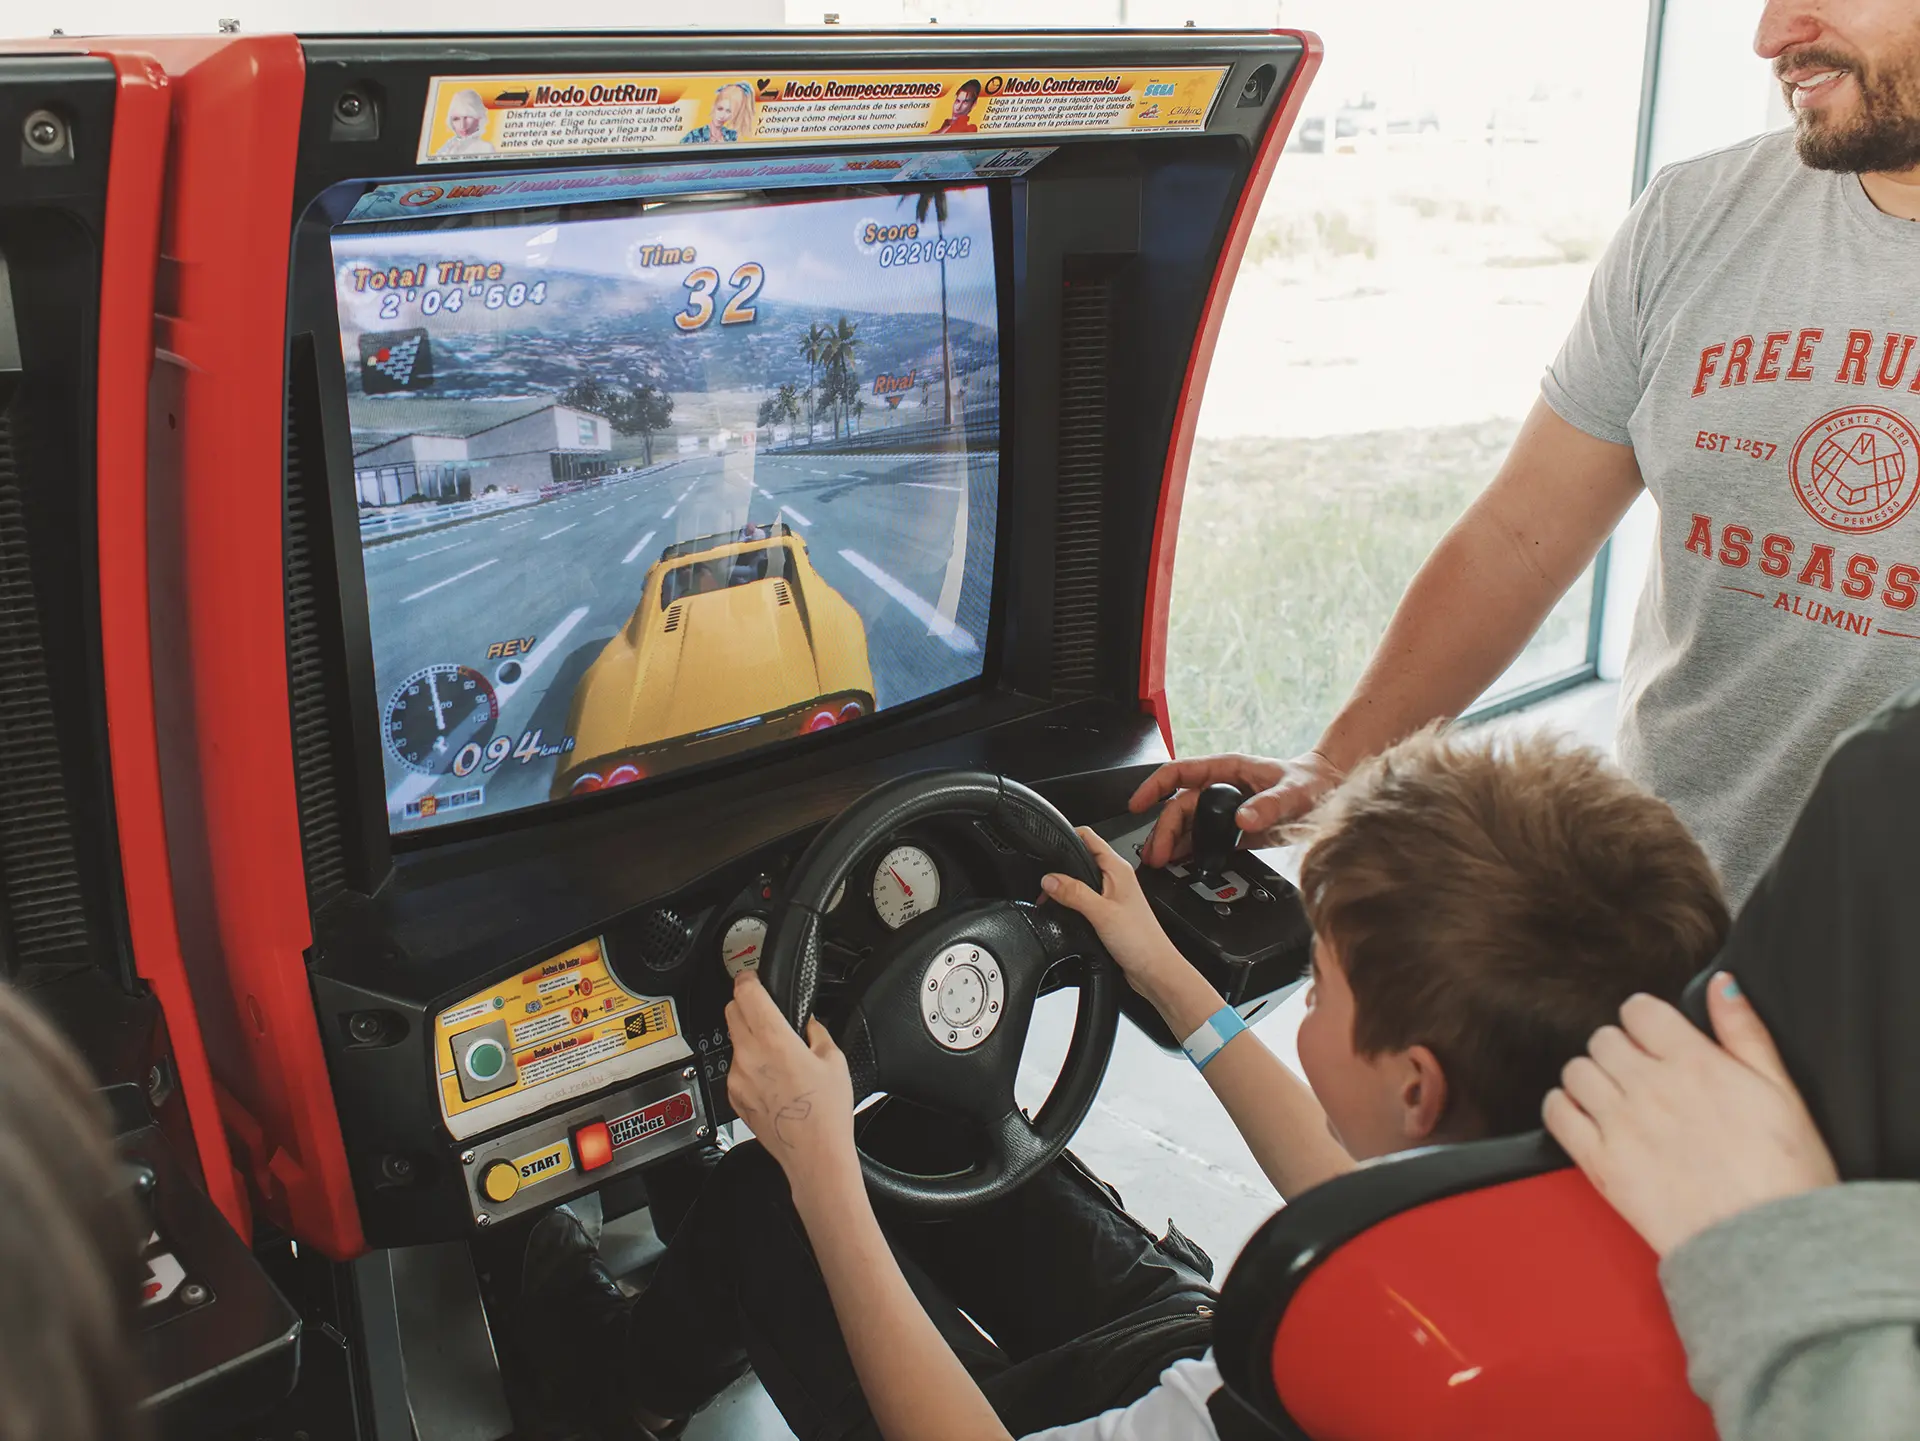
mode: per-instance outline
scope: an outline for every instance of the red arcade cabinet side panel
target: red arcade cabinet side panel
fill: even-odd
[[[1165,656],[1170,599],[1181,510],[1196,425],[1220,325],[1262,200],[1324,54],[1323,42],[1312,31],[1276,30],[1301,41],[1303,53],[1276,108],[1233,217],[1202,312],[1176,412],[1153,537],[1142,631],[1141,699],[1143,708],[1155,716],[1169,755],[1177,755],[1165,689]]]
[[[201,1020],[236,1156],[265,1210],[294,1237],[339,1260],[365,1249],[303,959],[311,938],[296,809],[286,662],[282,543],[285,324],[293,184],[305,60],[295,37],[145,42],[171,76],[173,111],[167,203],[161,228],[152,409],[152,555],[156,600],[153,653],[169,691],[159,713],[174,879]]]
[[[161,1002],[208,1195],[240,1235],[251,1234],[244,1194],[234,1170],[178,938],[160,783],[149,637],[147,530],[147,410],[153,362],[152,317],[171,99],[166,72],[151,55],[109,46],[94,50],[112,61],[118,79],[102,253],[97,422],[98,541],[102,660],[123,883],[135,965]]]

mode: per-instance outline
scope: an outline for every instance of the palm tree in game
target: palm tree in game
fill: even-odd
[[[855,368],[860,341],[857,335],[858,327],[843,314],[827,333],[822,358],[825,380],[823,390],[836,415],[836,437],[840,434],[840,421],[849,415],[851,406],[858,398],[858,380]]]
[[[949,214],[947,195],[943,188],[931,188],[913,192],[915,221],[923,225],[931,212],[934,218],[939,242],[936,248],[941,280],[941,299],[943,423],[950,427],[952,423],[952,356],[949,334],[948,297],[944,224]],[[900,197],[901,204],[909,197],[904,195]]]
[[[829,331],[816,321],[800,336],[798,348],[809,365],[809,376],[806,394],[808,410],[808,442],[812,440],[812,428],[817,419],[817,401],[815,385],[816,369],[824,360]]]

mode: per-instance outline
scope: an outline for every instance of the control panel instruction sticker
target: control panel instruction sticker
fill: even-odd
[[[442,1010],[435,1021],[436,1070],[442,1115],[452,1136],[462,1139],[552,1105],[691,1056],[671,999],[631,992],[610,972],[603,942],[596,938],[556,955]]]
[[[763,147],[1108,133],[1192,133],[1203,129],[1229,71],[1225,66],[1174,66],[1156,69],[959,70],[906,72],[487,75],[436,76],[431,80],[417,154],[419,164],[475,165],[486,161],[653,151],[687,152],[682,147]]]

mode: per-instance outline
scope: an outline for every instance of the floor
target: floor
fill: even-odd
[[[1245,1240],[1276,1210],[1278,1199],[1198,1073],[1180,1055],[1163,1051],[1123,1022],[1101,1096],[1074,1143],[1074,1152],[1120,1191],[1130,1211],[1158,1231],[1171,1219],[1215,1258],[1217,1277],[1224,1277]],[[1554,728],[1610,753],[1618,683],[1598,681],[1493,724],[1518,728]],[[791,1437],[758,1383],[749,1375],[696,1418],[686,1434],[689,1441]],[[1043,1001],[1036,1014],[1018,1088],[1022,1102],[1037,1107],[1064,1057],[1073,1021],[1072,999],[1064,995]],[[1252,1026],[1254,1031],[1297,1073],[1295,1035],[1304,1009],[1304,992],[1295,991]],[[1295,859],[1283,850],[1264,853],[1275,868],[1290,874]]]

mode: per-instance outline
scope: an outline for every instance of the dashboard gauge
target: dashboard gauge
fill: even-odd
[[[721,950],[723,963],[730,978],[745,970],[758,970],[768,928],[768,921],[760,915],[747,914],[736,918],[727,928],[723,937]]]
[[[941,890],[941,877],[933,858],[917,846],[901,845],[893,848],[882,858],[874,874],[872,896],[876,912],[888,928],[897,929],[938,906]]]
[[[438,664],[413,673],[396,688],[386,706],[383,718],[384,740],[397,759],[413,770],[435,776],[454,771],[469,748],[475,761],[490,738],[499,717],[499,702],[493,686],[479,671],[457,664]]]

